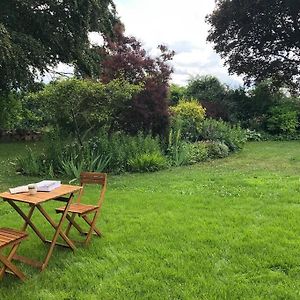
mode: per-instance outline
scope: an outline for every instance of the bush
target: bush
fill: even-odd
[[[135,136],[129,136],[119,132],[115,133],[110,136],[106,133],[102,132],[96,137],[92,138],[89,142],[91,147],[95,148],[100,153],[112,156],[110,162],[108,166],[108,171],[116,173],[120,173],[126,171],[131,171],[128,165],[129,161],[144,154],[162,154],[159,138],[154,138],[150,135],[144,135],[142,132]]]
[[[261,132],[261,140],[266,141],[287,141],[300,140],[300,133],[298,132],[291,134],[280,134],[276,135],[265,132]]]
[[[171,112],[173,115],[173,122],[172,127],[180,125],[183,138],[187,140],[193,141],[197,140],[199,133],[201,129],[202,123],[205,117],[205,109],[195,100],[186,101],[188,100],[183,100],[176,106],[171,108]]]
[[[162,154],[158,153],[146,153],[135,157],[135,158],[129,160],[128,165],[128,167],[129,171],[136,172],[150,172],[157,171],[163,169],[167,166],[167,161],[165,157]]]
[[[44,172],[45,171],[45,167],[43,164],[42,156],[38,156],[34,153],[33,152],[31,148],[27,148],[26,150],[26,154],[24,157],[20,157],[17,159],[18,163],[18,171],[20,171],[25,175],[37,176]]]
[[[102,127],[108,130],[119,129],[120,127],[119,121],[122,116],[131,106],[134,95],[140,91],[140,86],[131,84],[123,80],[114,80],[107,84],[86,80],[82,80],[74,79],[62,80],[54,82],[48,85],[41,91],[37,93],[32,93],[27,96],[27,101],[41,103],[43,107],[43,111],[47,112],[47,119],[48,123],[58,126],[61,130],[74,133],[78,136],[80,132],[92,127]]]
[[[247,141],[260,141],[262,140],[262,136],[261,133],[257,132],[254,130],[246,129],[246,137]]]
[[[206,141],[206,145],[208,153],[208,157],[213,159],[216,158],[224,158],[228,156],[229,154],[229,149],[227,145],[221,142],[211,141]]]
[[[186,146],[188,150],[188,155],[187,160],[188,164],[192,164],[204,161],[208,159],[208,149],[206,143],[202,142],[198,142],[194,143],[190,143],[186,144]]]
[[[206,140],[217,141],[221,142],[225,144],[229,147],[230,151],[237,151],[241,149],[246,141],[246,136],[245,131],[240,126],[236,125],[230,125],[229,123],[219,120],[219,121],[212,119],[207,119],[203,121],[200,136],[202,140]]]
[[[97,136],[86,140],[82,139],[82,144],[76,141],[62,145],[58,135],[49,137],[45,147],[44,153],[39,155],[34,155],[30,149],[25,157],[19,158],[18,163],[19,170],[23,173],[29,175],[49,175],[49,170],[56,175],[62,175],[71,178],[77,178],[82,171],[93,171],[100,172],[105,171],[115,173],[120,173],[126,171],[152,171],[157,170],[165,166],[161,158],[163,157],[158,138],[154,138],[149,135],[144,135],[141,133],[134,137],[119,133],[115,133],[110,136],[106,133],[101,133]]]
[[[293,108],[291,104],[287,103],[281,103],[283,104],[272,107],[269,111],[268,117],[266,122],[267,130],[273,134],[293,134],[295,133],[298,126],[298,115],[294,108]]]

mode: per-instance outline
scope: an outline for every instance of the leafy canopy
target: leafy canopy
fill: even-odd
[[[200,101],[204,100],[205,101],[209,101],[220,102],[224,99],[227,89],[227,87],[219,81],[219,79],[213,76],[206,75],[208,76],[197,76],[191,79],[191,81],[190,79],[187,87],[186,92],[187,97],[198,99]]]
[[[207,18],[207,22],[212,26],[207,40],[214,43],[214,48],[225,60],[229,67],[230,72],[245,76],[245,82],[249,84],[254,81],[259,82],[267,78],[272,78],[274,83],[278,86],[282,85],[286,85],[296,92],[300,92],[300,0],[262,0],[258,1],[248,0],[217,0],[216,8]]]
[[[128,132],[135,133],[141,130],[150,131],[154,134],[160,134],[164,133],[168,126],[169,119],[168,104],[167,102],[168,98],[169,79],[172,72],[172,68],[168,63],[174,56],[174,51],[169,51],[167,47],[162,45],[158,46],[160,53],[157,57],[153,57],[143,48],[141,43],[134,37],[124,35],[125,30],[123,24],[117,23],[114,28],[114,40],[106,39],[103,49],[103,60],[101,64],[102,73],[100,78],[104,83],[119,78],[123,78],[130,83],[135,84],[143,83],[144,87],[138,95],[134,98],[131,109],[126,112],[123,117],[123,129]]]
[[[140,91],[140,86],[131,84],[123,80],[113,80],[107,84],[86,80],[74,79],[57,81],[47,85],[43,90],[37,93],[31,93],[27,96],[36,106],[40,105],[45,113],[44,117],[51,124],[58,127],[59,129],[75,133],[79,138],[81,132],[93,127],[97,128],[102,127],[107,130],[114,129],[119,129],[119,121],[124,109],[130,107],[134,95]]]
[[[100,58],[91,48],[88,37],[89,32],[94,31],[104,34],[110,34],[116,18],[116,13],[114,4],[112,0],[2,0],[0,12],[0,92],[7,91],[13,89],[26,88],[32,84],[36,76],[46,71],[60,62],[72,64],[76,66],[90,76],[95,72],[98,66],[94,62]]]

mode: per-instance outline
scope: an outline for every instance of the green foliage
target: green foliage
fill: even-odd
[[[229,108],[230,114],[230,118],[232,122],[241,122],[243,126],[251,129],[260,130],[264,128],[265,116],[268,113],[269,109],[278,103],[283,102],[284,96],[281,92],[276,89],[274,89],[273,82],[269,80],[266,80],[256,85],[256,86],[248,91],[243,88],[228,91],[226,99],[227,104]]]
[[[43,104],[44,103],[39,102],[37,98],[31,97],[27,97],[27,95],[23,95],[20,101],[21,107],[21,118],[20,122],[16,124],[16,128],[19,128],[29,130],[40,130],[47,125],[48,113],[48,111],[44,109]]]
[[[167,144],[166,153],[170,163],[170,165],[178,167],[179,166],[187,164],[188,160],[188,154],[189,154],[188,150],[187,143],[182,140],[181,133],[181,129],[179,128],[171,128],[169,132]]]
[[[93,138],[89,142],[89,147],[92,147],[93,149],[97,149],[97,152],[111,157],[107,170],[116,173],[120,173],[126,171],[131,171],[128,165],[130,161],[145,154],[162,154],[161,150],[160,143],[158,138],[154,138],[150,135],[145,135],[142,133],[140,133],[136,136],[130,136],[123,133],[118,132],[108,136],[108,134],[102,131],[99,135]]]
[[[135,157],[135,158],[129,160],[128,163],[128,167],[129,171],[136,172],[150,172],[157,171],[163,169],[167,166],[167,161],[165,157],[160,153],[146,153]]]
[[[260,141],[262,140],[262,136],[261,133],[258,132],[254,130],[246,129],[246,131],[245,132],[247,141]]]
[[[73,0],[56,1],[48,0],[44,1],[38,0],[1,0],[0,23],[0,91],[9,91],[13,89],[27,88],[31,85],[33,85],[36,78],[61,62],[64,63],[73,64],[77,69],[79,74],[83,75],[94,76],[99,73],[99,68],[100,54],[96,55],[97,51],[93,51],[94,47],[90,45],[88,33],[93,31],[106,35],[111,35],[113,25],[116,20],[116,14],[114,2],[110,0],[103,1],[99,0],[73,1]]]
[[[36,99],[26,96],[26,94],[19,92],[11,92],[0,96],[0,128],[6,130],[18,129],[27,130],[34,130],[41,129],[45,124],[45,113],[40,102],[36,101]]]
[[[246,141],[246,136],[245,131],[238,125],[231,125],[228,123],[223,121],[219,121],[212,119],[207,119],[203,121],[200,136],[203,140],[208,140],[217,141],[221,142],[225,144],[229,147],[230,151],[236,151],[241,149]]]
[[[37,176],[43,174],[44,170],[44,166],[43,162],[42,157],[37,155],[33,152],[31,148],[27,148],[26,151],[27,153],[17,158],[18,170],[19,171],[20,171],[25,175]]]
[[[245,81],[248,85],[253,82],[260,82],[265,79],[272,78],[275,85],[280,87],[286,85],[296,92],[300,92],[299,85],[300,71],[299,67],[300,57],[299,20],[300,2],[296,0],[285,1],[281,0],[268,0],[260,1],[238,0],[221,0],[216,2],[216,9],[208,16],[207,20],[211,27],[207,41],[214,42],[214,48],[219,55],[224,59],[229,66],[229,72],[241,75],[245,75]]]
[[[72,179],[77,179],[82,171],[101,172],[106,169],[110,160],[109,156],[102,155],[85,145],[81,146],[78,142],[75,142],[70,144],[64,145],[55,137],[50,137],[42,154],[37,154],[33,152],[31,148],[27,148],[27,153],[18,159],[17,166],[18,164],[18,170],[27,175],[36,176],[50,175],[52,178],[55,175],[62,175]]]
[[[274,134],[294,134],[299,124],[298,123],[298,115],[296,110],[295,112],[295,108],[288,103],[283,103],[280,105],[278,105],[271,108],[266,122],[267,130]]]
[[[205,117],[205,110],[196,100],[192,99],[189,101],[183,99],[179,104],[171,108],[171,112],[173,115],[173,126],[181,128],[182,137],[187,140],[193,141],[197,139],[198,136],[201,129],[202,123]]]
[[[293,134],[271,134],[267,132],[261,132],[261,140],[264,141],[299,141],[300,139],[300,133],[298,132],[297,132]]]
[[[0,93],[0,128],[3,129],[15,129],[17,124],[19,124],[22,118],[21,113],[22,115],[22,108],[20,100],[20,96],[16,93],[12,92],[6,95],[2,94],[2,96]]]
[[[186,89],[186,97],[191,98],[197,99],[198,101],[202,101],[221,102],[223,101],[226,94],[227,88],[227,87],[220,82],[216,77],[212,76],[197,76],[195,77],[190,80]]]
[[[187,143],[186,146],[188,152],[187,161],[188,164],[193,164],[204,161],[208,159],[208,149],[206,143],[202,142],[197,142],[193,143]]]
[[[183,100],[186,96],[186,87],[177,85],[176,84],[172,84],[170,85],[169,94],[169,101],[170,105],[177,105],[182,98]]]
[[[56,175],[62,175],[72,179],[77,178],[82,171],[91,171],[100,172],[105,171],[115,173],[119,173],[127,171],[152,171],[160,169],[165,166],[166,159],[163,157],[158,138],[154,138],[150,135],[144,135],[141,133],[136,136],[130,136],[123,134],[115,133],[110,136],[106,133],[100,133],[99,135],[88,139],[81,138],[81,143],[76,140],[70,143],[62,144],[60,135],[54,135],[49,137],[42,154],[34,155],[30,148],[27,154],[18,160],[18,168],[22,173],[30,175],[44,175],[49,174],[49,170]]]
[[[208,153],[208,157],[213,159],[216,158],[224,158],[228,156],[229,154],[229,148],[225,143],[216,141],[207,141],[205,142],[207,149]]]
[[[140,91],[140,86],[130,84],[122,80],[114,80],[106,84],[95,82],[88,80],[68,79],[55,82],[46,86],[43,90],[37,93],[31,93],[27,98],[31,101],[42,103],[43,109],[47,114],[48,122],[60,128],[61,130],[74,132],[79,137],[81,132],[92,127],[105,127],[108,131],[119,126],[118,121],[123,113],[130,107],[134,95]]]
[[[101,172],[105,171],[108,165],[110,160],[110,156],[99,155],[96,152],[89,149],[74,149],[74,145],[72,145],[72,150],[65,153],[65,157],[63,157],[60,163],[61,164],[60,169],[62,174],[70,178],[78,179],[81,172],[85,171],[96,172]]]

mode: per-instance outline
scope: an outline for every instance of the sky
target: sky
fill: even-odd
[[[171,63],[174,69],[172,76],[172,82],[181,85],[186,85],[190,79],[197,75],[211,75],[215,76],[223,83],[227,84],[233,88],[237,88],[244,83],[242,78],[237,76],[228,74],[228,68],[224,64],[220,57],[213,49],[213,45],[206,41],[209,29],[209,25],[205,23],[205,16],[212,12],[215,6],[215,0],[114,0],[118,14],[125,26],[125,34],[134,36],[143,43],[144,48],[152,55],[158,54],[157,46],[161,44],[167,45],[170,50],[174,50],[176,53]],[[91,43],[101,45],[103,41],[102,37],[97,33],[89,33]],[[73,67],[63,64],[59,64],[56,70],[62,72],[73,73]],[[44,77],[45,81],[49,81],[55,78],[54,74],[49,74]]]
[[[168,46],[170,50],[175,50],[176,54],[173,60],[174,73],[171,81],[184,86],[191,77],[198,75],[213,75],[219,78],[223,82],[233,87],[237,87],[243,83],[242,79],[237,76],[229,76],[227,67],[223,67],[223,62],[218,54],[213,50],[213,45],[206,41],[209,29],[209,25],[205,23],[205,16],[213,11],[215,4],[214,0],[115,0],[116,7],[121,20],[125,25],[127,35],[132,35],[139,39],[150,53],[156,54],[157,45],[164,44]]]

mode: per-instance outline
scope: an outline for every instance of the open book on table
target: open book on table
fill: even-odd
[[[38,193],[39,192],[49,192],[61,186],[61,181],[47,180],[43,180],[43,181],[36,183]],[[19,193],[28,192],[28,186],[26,185],[22,186],[20,186],[12,188],[9,189],[10,193],[13,194]]]

